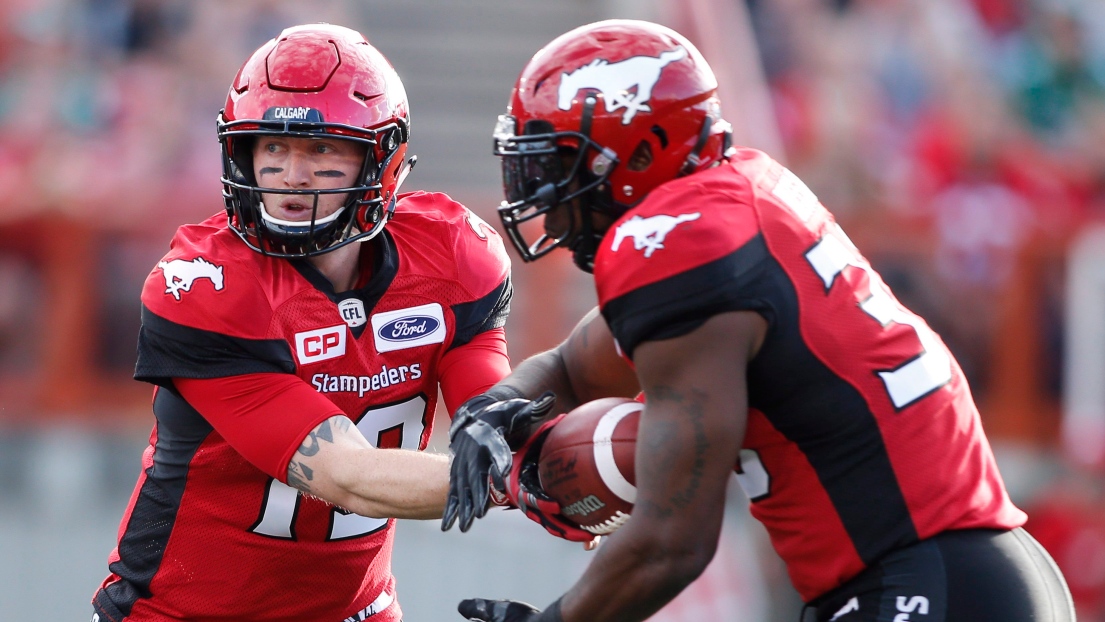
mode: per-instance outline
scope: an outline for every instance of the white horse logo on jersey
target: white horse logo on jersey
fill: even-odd
[[[625,108],[622,118],[622,124],[628,124],[637,112],[651,112],[648,102],[664,66],[687,57],[687,52],[682,46],[673,50],[662,52],[659,57],[635,56],[612,64],[604,59],[596,59],[570,73],[562,73],[558,93],[558,107],[562,110],[570,110],[573,99],[581,89],[596,89],[602,94],[607,112],[613,112],[620,108]]]
[[[643,250],[646,258],[650,257],[655,250],[664,248],[663,242],[667,235],[678,225],[685,222],[696,220],[700,217],[700,213],[691,213],[672,216],[662,214],[645,218],[635,215],[617,227],[611,249],[616,252],[625,238],[632,237],[635,250]]]
[[[190,291],[195,281],[201,278],[205,278],[211,281],[216,291],[224,289],[223,266],[216,266],[199,256],[190,261],[178,259],[158,262],[157,267],[162,269],[166,284],[165,293],[170,294],[177,300],[181,300],[181,293]]]

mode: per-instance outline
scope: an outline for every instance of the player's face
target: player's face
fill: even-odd
[[[587,215],[591,218],[592,230],[599,233],[604,233],[614,220],[601,213],[590,210],[584,210],[580,198],[576,198],[566,202],[561,203],[552,209],[545,215],[543,226],[546,234],[553,238],[559,238],[570,240],[580,233],[582,228],[582,218]],[[570,170],[574,167],[575,154],[571,153],[562,156],[562,170]],[[566,193],[574,193],[579,189],[580,183],[578,177],[573,177],[567,186]]]
[[[259,136],[253,148],[254,175],[260,187],[287,190],[309,190],[341,188],[357,185],[367,148],[357,143],[337,138],[312,138]],[[338,210],[347,198],[345,194],[269,194],[261,194],[264,208],[272,218],[288,221],[307,221],[324,218]],[[316,195],[318,199],[317,213],[313,213]]]
[[[561,238],[577,231],[579,227],[579,209],[575,201],[568,203],[563,203],[554,208],[547,213],[544,218],[543,227],[546,234],[554,238]]]
[[[548,212],[545,216],[543,226],[546,234],[554,238],[572,239],[582,231],[582,219],[588,216],[591,220],[592,231],[601,234],[605,233],[613,223],[614,219],[602,213],[591,210],[584,210],[579,199],[575,199],[566,203],[562,203]]]

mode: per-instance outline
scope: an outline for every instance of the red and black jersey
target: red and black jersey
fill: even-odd
[[[108,560],[111,573],[93,599],[101,620],[364,620],[394,622],[401,618],[390,568],[394,519],[362,518],[285,485],[287,463],[309,431],[331,415],[345,413],[374,446],[424,449],[430,436],[440,383],[453,383],[446,400],[461,400],[484,390],[509,372],[502,333],[512,292],[505,246],[494,230],[446,195],[419,192],[402,195],[390,224],[360,254],[371,275],[363,287],[339,293],[307,261],[275,259],[250,250],[227,226],[225,214],[177,230],[170,251],[145,280],[136,378],[159,385],[154,398],[155,427],[143,459],[143,470],[120,527],[118,545]],[[208,385],[232,389],[240,378],[244,395],[257,386],[272,387],[256,399],[271,406],[247,422],[205,400],[204,415],[182,395],[198,379],[224,379]],[[470,364],[452,365],[456,351],[502,359],[476,374]],[[312,402],[285,398],[281,391],[302,394],[305,386]],[[279,382],[244,382],[269,378]]]
[[[655,190],[608,231],[596,256],[595,275],[601,309],[622,351],[630,358],[639,343],[687,334],[715,314],[738,310],[758,311],[770,324],[765,341],[747,371],[750,413],[740,461],[735,470],[752,503],[751,511],[765,526],[798,591],[808,601],[845,582],[887,552],[949,530],[971,528],[1014,528],[1026,518],[1009,500],[962,371],[939,337],[922,320],[901,305],[809,189],[789,171],[759,151],[742,149],[725,165],[670,182]]]

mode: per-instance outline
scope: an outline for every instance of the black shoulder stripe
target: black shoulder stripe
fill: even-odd
[[[741,310],[758,310],[771,320],[769,304],[754,294],[748,285],[760,276],[763,261],[770,256],[762,235],[758,234],[734,252],[717,260],[634,290],[607,302],[602,309],[602,313],[623,351],[631,358],[635,347],[645,341],[672,338],[689,333],[713,316],[725,312]]]
[[[157,391],[153,407],[158,423],[152,467],[146,470],[146,478],[135,501],[130,518],[121,537],[118,548],[120,559],[109,566],[110,571],[121,578],[98,591],[93,600],[94,608],[116,621],[128,616],[137,600],[151,597],[150,585],[159,568],[174,525],[184,492],[190,465],[196,451],[212,431],[210,424],[176,392],[162,388]]]
[[[283,339],[258,340],[234,337],[178,324],[155,314],[143,305],[141,328],[138,341],[138,359],[134,376],[138,380],[168,386],[168,379],[173,377],[194,378],[213,378],[252,373],[295,373],[296,367],[289,344]]]
[[[513,293],[511,280],[509,273],[501,284],[488,294],[474,301],[458,304],[451,307],[456,321],[456,329],[454,339],[449,349],[469,343],[479,333],[504,326],[510,311],[510,303]]]

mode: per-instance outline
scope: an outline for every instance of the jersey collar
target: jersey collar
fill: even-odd
[[[389,233],[386,229],[363,245],[362,252],[373,252],[371,265],[373,273],[364,286],[336,294],[330,281],[310,263],[303,259],[291,260],[293,267],[316,289],[325,295],[336,304],[344,300],[352,298],[360,299],[364,305],[366,314],[371,314],[376,304],[385,294],[398,273],[399,265],[399,256],[397,246]],[[350,329],[355,338],[359,338],[367,324]]]

